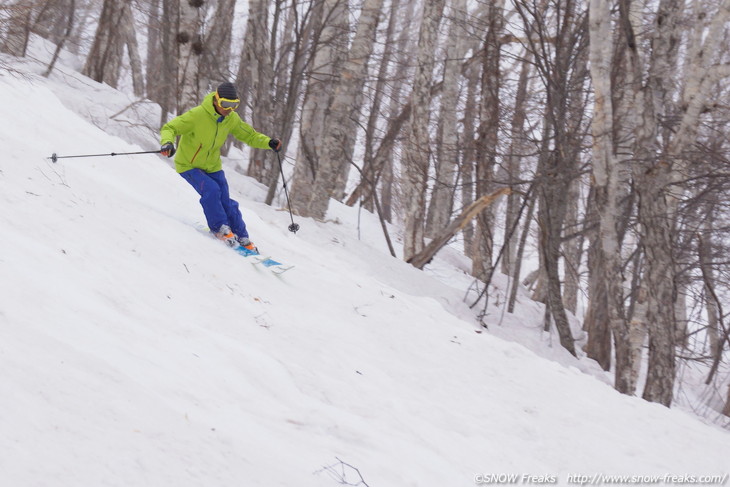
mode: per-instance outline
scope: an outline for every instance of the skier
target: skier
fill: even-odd
[[[217,90],[206,95],[201,104],[171,120],[161,128],[161,154],[170,157],[176,154],[175,159],[176,170],[201,196],[200,201],[209,227],[216,237],[224,241],[231,247],[241,246],[256,251],[254,244],[250,241],[248,232],[237,202],[230,198],[228,184],[222,168],[220,149],[230,134],[253,148],[266,149],[270,148],[276,152],[281,150],[282,144],[280,140],[257,132],[235,112],[240,103],[235,86],[229,82],[224,82],[218,86]],[[177,151],[173,140],[180,135]]]

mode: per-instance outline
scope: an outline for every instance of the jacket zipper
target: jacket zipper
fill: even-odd
[[[202,143],[201,143],[198,148],[194,155],[191,159],[190,164],[192,165],[194,162],[196,158],[202,147]]]
[[[208,160],[210,157],[210,151],[214,148],[217,138],[217,136],[219,129],[220,122],[217,122],[216,125],[216,129],[212,145],[208,151]]]

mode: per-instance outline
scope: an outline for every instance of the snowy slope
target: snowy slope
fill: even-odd
[[[469,486],[499,474],[542,475],[554,483],[568,484],[569,474],[728,475],[730,434],[683,413],[617,394],[607,384],[486,333],[477,333],[469,310],[460,300],[464,293],[387,255],[375,222],[363,215],[366,240],[356,239],[355,212],[337,206],[332,212],[342,224],[299,219],[302,229],[296,236],[287,231],[288,214],[257,202],[258,186],[232,171],[228,172],[253,238],[265,251],[297,267],[280,278],[254,265],[193,228],[203,218],[194,191],[157,155],[48,161],[50,154],[97,153],[143,150],[99,129],[60,102],[78,98],[78,91],[40,78],[27,80],[3,75],[0,79],[0,158],[0,477],[7,486],[329,486],[359,483],[359,476],[339,460],[358,468],[368,486]],[[530,310],[510,320],[533,320]],[[95,92],[113,91],[88,81]]]

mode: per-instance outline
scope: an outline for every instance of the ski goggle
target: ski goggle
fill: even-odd
[[[216,102],[219,107],[223,109],[229,110],[233,110],[237,109],[240,104],[240,99],[229,99],[220,97],[216,92]]]

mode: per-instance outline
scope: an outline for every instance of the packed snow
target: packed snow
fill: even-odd
[[[326,223],[295,217],[302,230],[292,235],[288,211],[262,204],[266,189],[233,169],[246,155],[234,150],[224,166],[253,238],[261,251],[296,267],[280,276],[245,259],[195,227],[204,219],[194,191],[159,154],[50,160],[49,156],[157,150],[154,106],[144,107],[146,123],[131,117],[133,98],[80,76],[66,64],[46,80],[34,64],[19,67],[26,75],[0,74],[1,147],[0,176],[0,485],[13,487],[144,486],[294,486],[445,487],[494,484],[549,484],[610,483],[622,475],[623,484],[728,484],[730,433],[684,412],[618,394],[592,361],[574,359],[541,334],[540,353],[499,337],[499,330],[540,329],[542,309],[522,292],[516,315],[502,314],[500,298],[487,316],[489,330],[477,326],[476,313],[463,298],[470,281],[464,258],[448,248],[423,272],[389,255],[379,224],[373,215],[333,202]],[[494,294],[505,288],[506,280],[497,279]]]

